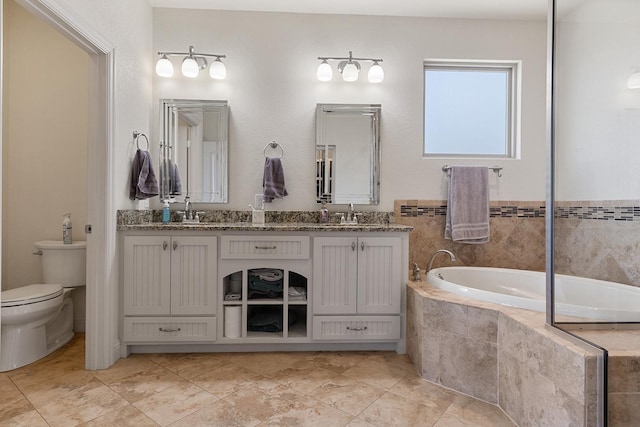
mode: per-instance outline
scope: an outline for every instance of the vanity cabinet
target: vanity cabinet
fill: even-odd
[[[199,341],[216,339],[217,275],[217,236],[183,236],[159,235],[161,236],[123,236],[123,283],[124,341]]]
[[[401,239],[396,237],[376,237],[351,236],[347,237],[318,237],[314,239],[313,274],[313,339],[400,339],[401,289],[402,282],[401,263]]]

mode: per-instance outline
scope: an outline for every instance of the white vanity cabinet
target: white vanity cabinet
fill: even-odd
[[[313,338],[321,340],[346,340],[399,339],[401,330],[401,303],[402,287],[401,258],[402,243],[400,237],[376,237],[350,236],[348,237],[315,237],[314,242],[313,271]]]
[[[157,341],[161,342],[182,341],[207,341],[214,340],[216,336],[217,280],[217,236],[156,235],[148,236],[133,235],[123,237],[123,282],[124,342],[137,341],[142,342]]]

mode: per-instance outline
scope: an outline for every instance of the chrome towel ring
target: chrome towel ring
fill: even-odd
[[[282,158],[284,155],[284,149],[280,144],[275,141],[272,141],[272,142],[265,145],[263,152],[265,157],[269,157],[267,155],[267,150],[269,147],[274,150],[275,150],[280,147],[280,154],[278,158]]]
[[[139,139],[140,137],[144,137],[144,138],[146,142],[146,146],[145,151],[148,151],[149,147],[149,141],[146,135],[134,129],[133,133],[133,137],[137,146],[138,149],[141,149]]]

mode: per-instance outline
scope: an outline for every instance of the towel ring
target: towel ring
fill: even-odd
[[[147,149],[146,147],[145,151],[148,151],[149,147],[149,141],[147,137],[144,133],[140,133],[139,131],[135,130],[133,132],[133,136],[138,149],[140,149],[140,146],[139,139],[142,135],[146,141]]]
[[[281,152],[279,157],[277,158],[282,158],[284,155],[284,149],[280,144],[275,141],[271,141],[273,142],[266,144],[263,151],[265,157],[269,157],[267,155],[267,148],[271,147],[274,150],[279,147]]]

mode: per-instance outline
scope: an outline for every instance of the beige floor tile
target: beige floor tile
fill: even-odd
[[[295,352],[289,353],[275,352],[271,353],[265,352],[263,353],[240,353],[236,354],[230,359],[233,364],[243,367],[263,376],[271,376],[304,360],[305,354],[299,354]]]
[[[348,423],[345,427],[375,427],[374,425],[369,423],[360,417],[355,417],[352,421]]]
[[[316,400],[307,396],[288,404],[284,407],[276,414],[267,419],[262,425],[269,426],[297,427],[304,426],[315,426],[319,427],[334,426],[343,426],[350,422],[353,416]]]
[[[302,395],[310,393],[330,380],[338,375],[336,372],[321,368],[297,368],[291,367],[278,372],[277,376],[272,377],[282,384],[286,384]]]
[[[432,408],[443,413],[451,404],[457,395],[456,393],[452,391],[423,379],[416,374],[406,376],[388,390],[389,392]]]
[[[82,427],[104,427],[108,426],[121,427],[156,427],[159,425],[156,423],[135,407],[129,405],[99,417],[94,419],[86,423],[81,424]]]
[[[8,372],[8,375],[15,384],[20,388],[29,386],[41,381],[48,381],[55,377],[68,375],[72,373],[85,370],[84,361],[84,357],[80,358],[74,357],[52,357],[52,355],[24,367]]]
[[[107,369],[93,371],[93,375],[102,381],[106,384],[117,382],[125,378],[135,374],[147,371],[151,371],[156,368],[160,368],[158,364],[145,357],[138,357],[141,355],[132,355],[128,357],[120,359],[113,365]]]
[[[412,400],[401,397],[389,392],[382,396],[365,409],[359,417],[369,423],[375,426],[384,427],[390,426],[399,427],[405,427],[432,426],[443,413],[418,403]]]
[[[38,412],[34,410],[30,410],[14,417],[4,420],[0,420],[0,427],[50,427],[43,418],[42,418]]]
[[[155,369],[139,372],[135,372],[128,376],[106,384],[113,390],[129,402],[133,403],[180,384],[186,383],[185,379],[161,367],[155,365]]]
[[[278,413],[286,406],[300,397],[300,394],[296,392],[286,385],[280,384],[272,379],[264,379],[266,380],[256,381],[250,386],[241,389],[225,398],[224,401],[233,405],[239,410],[258,420],[263,421]]]
[[[231,355],[227,353],[187,353],[183,354],[175,353],[177,354],[155,355],[149,358],[151,360],[159,364],[174,373],[188,380],[207,372],[221,367],[230,363]]]
[[[340,374],[364,360],[372,353],[368,352],[317,352],[313,353],[309,353],[299,361],[294,363],[293,368],[320,368],[332,371]]]
[[[264,377],[254,372],[233,364],[229,364],[195,377],[190,381],[212,394],[218,398],[223,398],[232,393],[255,382]]]
[[[149,417],[160,425],[165,426],[195,412],[209,404],[217,400],[217,398],[193,384],[187,383],[182,383],[139,401],[133,405],[139,409]]]
[[[312,392],[311,395],[322,402],[355,416],[359,414],[381,396],[385,391],[369,384],[361,382],[345,376],[339,376],[330,380],[326,383]]]
[[[67,427],[77,425],[94,419],[111,412],[129,405],[124,399],[104,385],[97,387],[93,387],[88,389],[82,388],[69,393],[64,397],[37,409],[45,420],[53,427],[60,426]]]
[[[103,383],[98,380],[88,371],[76,371],[64,376],[56,376],[49,380],[44,380],[25,386],[21,390],[33,405],[38,408],[64,398],[69,394],[78,390],[87,390],[101,386]]]
[[[171,425],[171,427],[217,426],[236,427],[254,427],[260,424],[260,421],[252,417],[245,412],[222,400],[211,404],[180,420]]]
[[[395,385],[398,381],[410,373],[403,360],[399,362],[392,360],[390,361],[381,357],[375,357],[369,356],[366,359],[344,372],[343,375],[369,384],[384,389],[388,389]]]
[[[0,401],[0,421],[7,420],[31,411],[35,408],[31,404],[19,391],[16,391],[16,394],[6,400]]]
[[[477,427],[481,426],[494,427],[517,427],[497,406],[471,398],[467,396],[458,395],[451,405],[433,427],[452,427],[456,426],[467,427]]]

